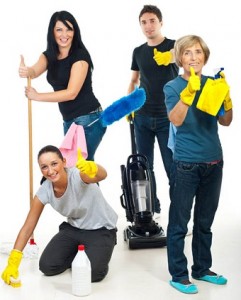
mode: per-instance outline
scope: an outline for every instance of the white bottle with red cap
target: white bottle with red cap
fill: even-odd
[[[79,245],[78,247],[78,251],[72,263],[72,293],[76,296],[86,296],[90,294],[91,292],[91,265],[88,257],[85,251],[85,246],[83,245]]]

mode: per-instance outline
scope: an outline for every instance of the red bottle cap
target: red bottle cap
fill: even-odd
[[[85,250],[85,246],[83,245],[78,245],[78,250],[81,251]]]

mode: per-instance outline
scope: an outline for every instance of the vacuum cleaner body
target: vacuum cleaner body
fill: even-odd
[[[134,127],[133,120],[130,120],[130,124],[132,140],[132,150],[133,154],[128,157],[126,166],[121,164],[122,186],[121,186],[123,194],[120,197],[122,207],[125,209],[127,221],[131,223],[124,231],[124,240],[127,242],[130,249],[166,247],[166,237],[162,228],[153,220],[154,210],[154,198],[151,178],[151,173],[146,155],[136,154],[134,138]]]

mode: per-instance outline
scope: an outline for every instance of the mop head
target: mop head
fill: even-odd
[[[102,123],[103,126],[105,127],[120,119],[125,116],[126,116],[142,107],[145,102],[146,98],[146,94],[144,89],[142,88],[136,88],[133,92],[126,96],[125,96],[114,102],[102,112],[100,119]]]
[[[39,250],[39,248],[35,242],[31,239],[30,240],[30,241],[25,247],[23,251],[23,258],[28,258],[33,259],[38,258]],[[0,245],[0,253],[3,254],[9,255],[12,250],[14,246],[14,243],[9,242],[5,242]]]

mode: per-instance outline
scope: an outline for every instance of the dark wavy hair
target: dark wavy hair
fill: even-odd
[[[73,50],[78,49],[84,49],[89,55],[89,53],[83,42],[82,42],[80,30],[79,26],[76,20],[72,14],[67,11],[56,11],[52,16],[49,23],[47,37],[47,48],[46,50],[48,54],[49,61],[50,63],[54,63],[56,61],[59,54],[59,49],[54,37],[54,28],[55,26],[57,21],[59,21],[63,23],[69,30],[72,30],[72,26],[71,28],[67,22],[67,21],[72,24],[74,32],[73,40],[72,45],[70,50],[70,54]],[[93,63],[90,56],[90,65],[92,69],[94,68]]]

